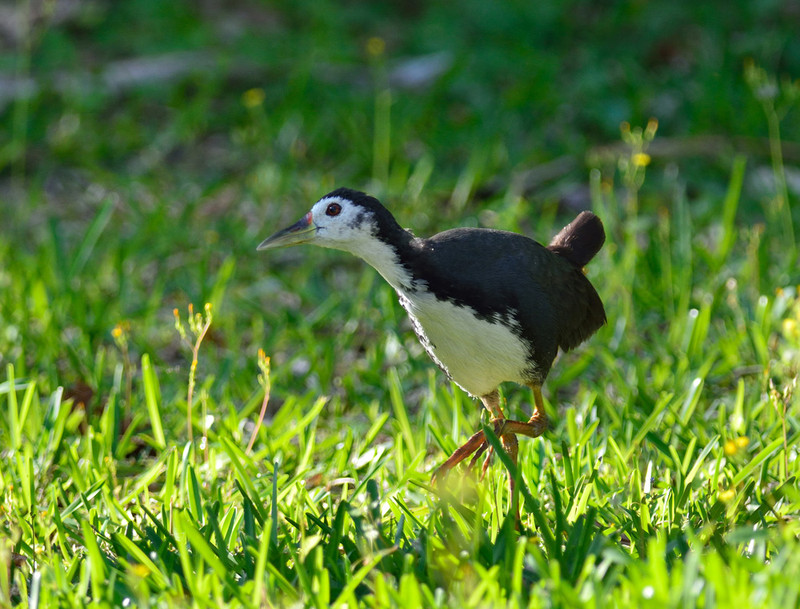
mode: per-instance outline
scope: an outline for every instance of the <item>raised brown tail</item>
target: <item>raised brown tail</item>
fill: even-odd
[[[581,270],[600,250],[605,240],[603,224],[597,216],[590,212],[584,211],[558,233],[547,248],[567,260],[575,267],[576,271],[570,284],[569,296],[562,300],[563,305],[569,309],[568,318],[572,321],[561,328],[558,339],[560,348],[565,351],[572,349],[585,340],[606,322],[605,311],[599,295]]]
[[[584,267],[597,253],[605,242],[605,234],[602,222],[596,215],[588,211],[583,211],[570,223],[559,232],[552,240],[548,249],[566,259],[578,268]]]

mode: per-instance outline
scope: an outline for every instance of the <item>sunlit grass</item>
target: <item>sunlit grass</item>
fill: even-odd
[[[244,390],[223,387],[226,333],[208,335],[211,319],[194,318],[194,338],[176,373],[145,351],[128,391],[129,345],[139,330],[133,321],[109,326],[107,340],[117,344],[86,365],[96,371],[98,401],[78,402],[7,365],[1,432],[8,442],[2,467],[4,555],[13,567],[0,582],[3,598],[44,606],[58,602],[151,602],[243,605],[342,604],[482,606],[509,602],[542,607],[603,597],[619,602],[658,600],[668,606],[684,603],[722,604],[731,594],[774,599],[775,606],[796,597],[798,514],[795,394],[800,302],[794,285],[759,296],[750,287],[763,264],[743,264],[735,280],[712,274],[735,265],[737,235],[717,234],[717,245],[700,252],[696,236],[706,229],[685,222],[686,205],[678,194],[671,213],[662,211],[634,259],[610,244],[588,271],[606,299],[610,324],[576,352],[561,357],[545,390],[557,424],[544,440],[522,441],[518,476],[522,517],[519,532],[514,526],[503,470],[512,464],[497,457],[484,484],[456,474],[440,489],[429,487],[430,472],[479,422],[478,406],[434,372],[402,330],[402,318],[387,289],[371,278],[355,291],[368,306],[366,336],[359,336],[359,323],[327,333],[330,317],[346,319],[364,305],[325,294],[327,282],[348,281],[346,276],[322,278],[304,316],[286,312],[293,337],[314,347],[306,355],[302,349],[270,375],[272,404],[262,427],[257,425],[265,398],[254,373]],[[186,428],[193,381],[203,390],[202,437],[192,440]],[[320,391],[292,392],[281,385],[294,374],[311,374]],[[507,386],[507,409],[528,411],[530,396],[520,388]],[[310,281],[293,257],[279,271],[286,282]],[[623,243],[642,241],[642,229],[609,220],[609,232],[629,231]],[[609,191],[595,203],[602,214],[620,204]],[[730,190],[735,198],[742,163],[735,163]],[[197,357],[202,340],[216,372]],[[272,331],[267,341],[278,351],[284,345]],[[740,230],[726,219],[721,225],[727,232]],[[170,326],[166,311],[154,322]],[[273,302],[275,286],[263,298]],[[361,272],[348,263],[347,275]]]
[[[555,59],[527,54],[482,38],[430,89],[395,90],[391,80],[400,37],[429,42],[478,26],[459,16],[428,15],[381,31],[347,32],[325,3],[275,13],[298,26],[290,39],[280,32],[235,40],[231,76],[205,74],[183,82],[106,97],[83,89],[51,106],[51,92],[14,101],[10,141],[0,141],[0,167],[8,229],[0,237],[0,606],[411,607],[796,606],[800,597],[800,494],[798,487],[800,300],[788,158],[781,153],[797,88],[750,64],[732,77],[756,96],[723,98],[710,69],[700,62],[702,99],[681,105],[685,115],[655,122],[646,115],[612,118],[621,101],[610,86],[597,87],[594,67],[566,82],[562,70],[573,44]],[[484,480],[458,469],[438,488],[429,483],[436,466],[484,421],[478,404],[446,380],[424,354],[390,288],[366,265],[339,252],[294,248],[263,257],[254,248],[268,232],[299,216],[316,197],[344,181],[380,193],[400,221],[422,234],[459,225],[490,225],[546,240],[574,214],[564,204],[574,192],[604,220],[609,240],[586,270],[604,300],[610,322],[580,348],[559,357],[543,390],[554,429],[538,440],[521,440],[518,468],[497,454]],[[658,139],[674,137],[681,123],[735,135],[742,124],[765,126],[767,156],[722,151],[703,161],[659,154]],[[547,14],[519,21],[511,4],[485,9],[489,33],[496,19],[526,37],[547,33]],[[174,28],[176,42],[193,29],[177,18],[200,20],[194,11],[163,12],[147,3],[130,6]],[[530,414],[530,391],[510,384],[502,388],[507,411],[518,419]],[[526,182],[520,175],[561,154],[566,173]],[[326,82],[311,59],[297,60],[281,78],[288,50],[325,54]],[[620,142],[580,163],[588,137]],[[611,47],[599,50],[602,66],[640,56]],[[773,182],[756,187],[748,177],[767,157]],[[242,56],[281,67],[253,79]],[[69,43],[37,23],[45,51]],[[647,107],[642,83],[624,106]],[[336,71],[354,55],[365,74]],[[718,123],[727,106],[738,108],[735,125]],[[42,58],[22,56],[21,73],[33,71]],[[518,498],[508,496],[506,469],[516,477]],[[522,507],[519,527],[508,517],[515,500]],[[583,100],[575,123],[551,117],[573,116],[575,99]],[[189,329],[172,311],[189,311]],[[201,314],[190,303],[209,303]]]

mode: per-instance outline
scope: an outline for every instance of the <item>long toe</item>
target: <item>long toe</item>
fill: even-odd
[[[462,461],[480,449],[485,442],[485,437],[482,430],[474,434],[445,461],[434,473],[432,480],[433,484],[445,477],[447,473]]]
[[[488,451],[488,453],[486,456],[486,460],[489,460],[493,452],[493,448],[492,448],[485,439],[479,448],[473,455],[468,465],[468,469],[473,469],[476,465],[481,456]]]
[[[489,443],[482,430],[474,434],[460,447],[440,466],[436,469],[432,477],[432,485],[441,480],[455,467],[464,460],[473,455],[468,465],[469,469],[473,469],[482,455],[486,454],[481,469],[480,480],[484,478],[493,453],[493,448]],[[511,457],[513,462],[516,463],[517,453],[517,440],[515,434],[520,433],[534,437],[541,434],[543,430],[537,433],[537,426],[517,421],[513,421],[502,418],[496,418],[492,420],[495,434],[501,439],[502,444]]]
[[[487,454],[483,462],[481,469],[480,481],[483,481],[487,472],[491,459],[493,452],[492,448]]]
[[[509,434],[513,434],[524,435],[533,438],[540,436],[549,429],[549,421],[546,416],[534,416],[527,422],[511,420],[505,420],[504,433]]]

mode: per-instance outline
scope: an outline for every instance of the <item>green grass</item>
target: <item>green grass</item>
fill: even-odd
[[[288,6],[235,2],[225,9],[139,0],[83,6],[65,22],[40,19],[0,61],[1,74],[33,77],[39,89],[1,107],[0,208],[0,607],[162,606],[563,607],[794,607],[800,602],[800,493],[798,485],[800,313],[795,176],[800,162],[797,109],[800,51],[789,8],[750,2],[700,4],[679,10],[654,3],[595,6],[551,3],[376,4],[311,2]],[[483,483],[456,471],[440,489],[429,487],[431,472],[481,421],[478,404],[445,380],[418,345],[390,288],[366,265],[339,252],[297,248],[257,255],[255,246],[337,184],[369,189],[384,199],[402,224],[422,235],[463,224],[519,230],[544,242],[575,214],[571,200],[592,208],[604,220],[609,240],[587,271],[606,304],[609,323],[580,348],[559,358],[543,390],[555,428],[543,438],[519,442],[520,531],[512,525],[504,459],[495,458]],[[102,74],[117,60],[173,52],[200,53],[205,63],[177,78],[108,88]],[[418,90],[386,85],[402,58],[447,50],[452,65],[437,80]],[[533,400],[527,389],[505,385],[506,411],[524,418]]]

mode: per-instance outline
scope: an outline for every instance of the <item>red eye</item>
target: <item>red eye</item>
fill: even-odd
[[[337,203],[332,203],[327,206],[326,211],[326,215],[333,217],[338,215],[341,211],[341,205]]]

